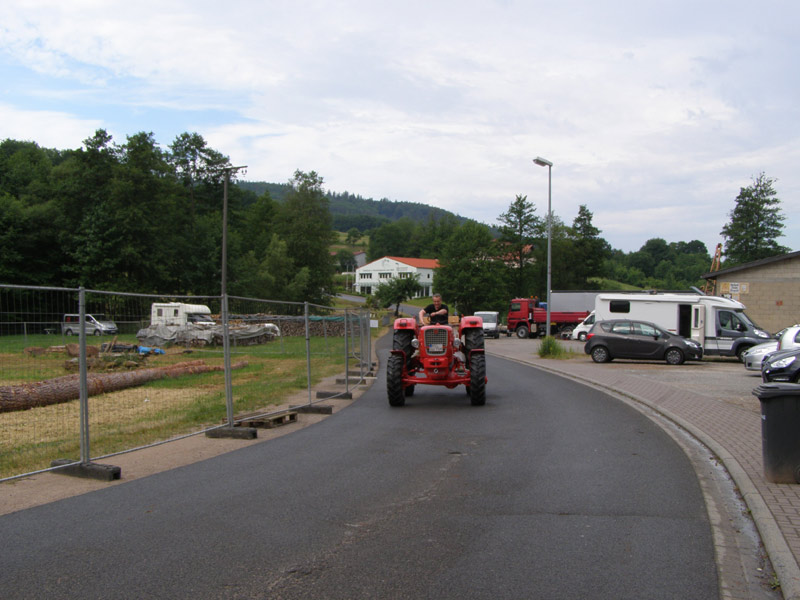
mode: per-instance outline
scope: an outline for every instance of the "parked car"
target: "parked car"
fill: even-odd
[[[595,322],[595,314],[593,310],[585,319],[572,330],[571,338],[573,340],[585,341],[588,333]]]
[[[687,359],[700,360],[703,355],[703,349],[697,342],[665,331],[653,323],[623,319],[596,322],[588,334],[584,350],[597,363],[608,362],[616,358],[629,359],[664,360],[669,364],[680,365]]]
[[[765,357],[778,349],[778,340],[772,340],[752,347],[742,354],[742,360],[744,365],[747,370],[757,371],[761,372],[762,363]]]
[[[118,334],[118,326],[111,320],[106,318],[101,314],[85,314],[85,334],[98,336],[103,335],[114,335]],[[79,314],[65,314],[61,325],[63,334],[69,336],[80,334]]]
[[[765,382],[781,382],[800,383],[800,348],[791,350],[780,350],[771,354],[764,359],[762,366],[762,380]]]
[[[800,348],[800,323],[793,326],[785,328],[774,335],[775,339],[752,347],[743,354],[742,360],[747,370],[761,371],[762,363],[765,357],[769,354],[778,350],[785,350],[789,349]]]

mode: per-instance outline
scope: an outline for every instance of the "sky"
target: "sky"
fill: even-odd
[[[701,240],[713,254],[740,191],[762,173],[773,180],[786,222],[779,244],[800,251],[800,3],[795,1],[675,0],[542,1],[538,0],[379,1],[229,0],[223,3],[205,1],[11,0],[0,5],[0,139],[30,140],[47,148],[75,149],[102,127],[120,144],[138,132],[151,132],[165,151],[180,133],[197,132],[215,149],[246,168],[242,180],[287,183],[296,170],[318,172],[326,190],[437,206],[490,225],[522,194],[546,217],[550,198],[553,214],[570,226],[584,204],[593,215],[593,223],[612,247],[631,253],[653,237],[672,242]],[[532,162],[538,156],[554,163],[551,170]]]

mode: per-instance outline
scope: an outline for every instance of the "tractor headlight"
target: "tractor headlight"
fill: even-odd
[[[418,349],[419,347],[419,341],[417,338],[413,338],[411,342],[411,346],[415,349]]]
[[[461,345],[461,340],[458,338],[454,338],[453,345],[455,349],[458,349]]]

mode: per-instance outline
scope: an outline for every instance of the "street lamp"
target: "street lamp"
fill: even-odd
[[[547,224],[547,266],[546,315],[546,336],[550,336],[551,320],[551,268],[552,264],[551,255],[551,231],[552,225],[551,202],[551,175],[553,163],[541,157],[536,157],[533,161],[537,166],[548,167],[548,201]]]

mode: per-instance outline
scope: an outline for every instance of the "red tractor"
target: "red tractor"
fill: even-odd
[[[454,333],[455,325],[429,325],[419,326],[414,318],[399,318],[394,321],[393,346],[387,367],[387,389],[389,404],[397,407],[405,405],[405,398],[412,396],[417,384],[444,386],[451,389],[464,384],[473,406],[485,405],[486,398],[485,386],[487,382],[482,318],[472,316],[462,318],[458,326],[458,335]]]

